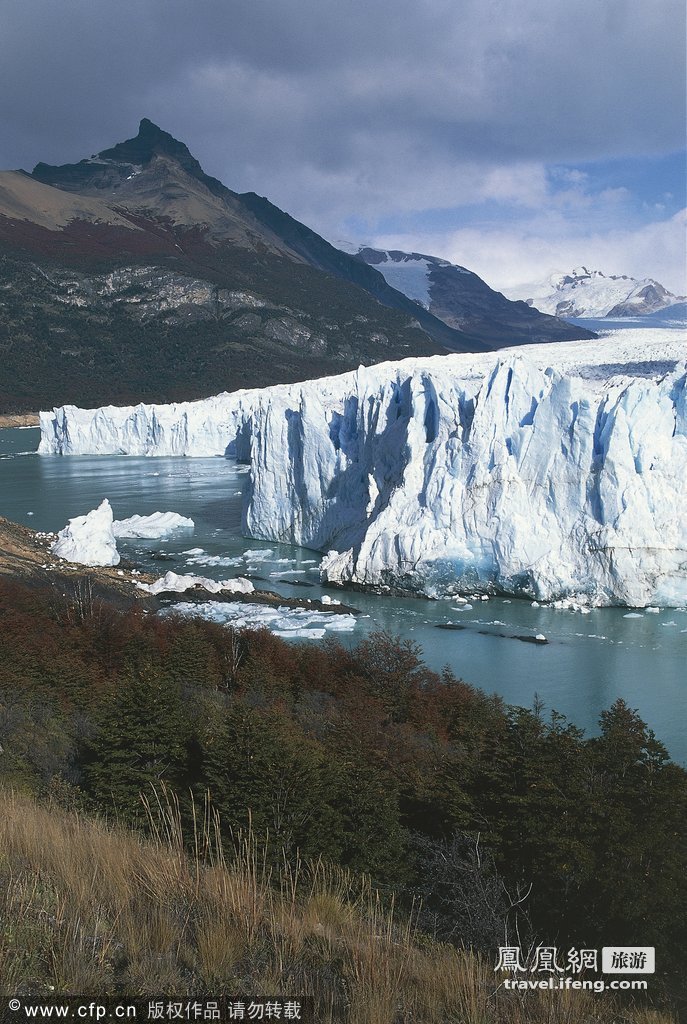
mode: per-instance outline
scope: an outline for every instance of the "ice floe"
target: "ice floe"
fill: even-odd
[[[193,588],[200,588],[212,594],[225,593],[234,593],[249,594],[255,591],[254,585],[248,580],[242,577],[229,580],[218,581],[205,577],[188,574],[178,574],[171,571],[151,584],[137,583],[138,588],[154,595],[170,592],[182,593]]]

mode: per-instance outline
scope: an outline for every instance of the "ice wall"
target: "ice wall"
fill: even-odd
[[[375,366],[324,380],[220,396],[205,402],[89,411],[66,407],[43,417],[41,452],[129,452],[141,454],[235,454],[252,464],[244,512],[244,530],[251,536],[296,543],[324,551],[323,577],[330,582],[419,592],[431,596],[497,590],[544,600],[573,597],[595,604],[679,604],[687,600],[687,405],[683,341],[625,349],[609,341],[539,346],[480,356],[458,355]]]

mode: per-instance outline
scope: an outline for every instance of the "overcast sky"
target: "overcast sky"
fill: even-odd
[[[237,191],[257,191],[328,237],[423,251],[469,266],[496,287],[506,288],[582,264],[612,273],[655,277],[675,292],[684,292],[685,180],[685,18],[683,0],[331,0],[2,0],[0,7],[0,167],[9,168],[74,161],[134,135],[144,115],[186,143],[207,171]]]

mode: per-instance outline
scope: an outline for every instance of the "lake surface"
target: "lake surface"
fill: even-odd
[[[318,584],[318,552],[245,538],[241,534],[241,495],[246,469],[221,458],[141,458],[126,456],[39,457],[35,452],[40,437],[37,429],[0,429],[0,514],[38,530],[60,530],[69,518],[86,513],[108,497],[117,518],[172,510],[195,520],[195,532],[166,541],[119,540],[121,556],[161,575],[170,569],[223,579],[246,574],[263,577],[255,585],[290,597],[317,598],[327,594],[361,610],[353,631],[334,634],[345,644],[355,644],[366,632],[383,629],[413,640],[422,647],[424,660],[435,669],[448,664],[458,676],[515,704],[531,706],[537,693],[548,709],[556,709],[590,733],[596,732],[599,713],[620,696],[645,719],[676,760],[687,763],[687,609],[662,609],[658,614],[630,612],[626,609],[596,609],[585,615],[497,597],[461,608],[452,600],[401,599],[325,589]],[[540,646],[512,638],[539,634],[546,635],[550,643]],[[448,622],[465,627],[458,631],[436,628]],[[160,552],[170,560],[159,561]],[[187,553],[202,548],[202,554]]]

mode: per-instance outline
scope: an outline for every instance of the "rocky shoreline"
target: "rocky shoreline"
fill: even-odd
[[[39,412],[34,413],[29,413],[0,414],[0,428],[39,427]]]
[[[157,578],[154,574],[139,569],[133,564],[123,560],[117,567],[104,566],[92,567],[67,561],[55,556],[49,548],[56,535],[40,533],[0,516],[0,577],[9,578],[33,587],[48,587],[60,591],[64,596],[77,595],[87,587],[89,597],[106,601],[119,607],[139,606],[150,611],[156,611],[179,600],[198,604],[232,602],[294,609],[299,608],[331,614],[358,614],[358,610],[342,604],[332,605],[321,601],[282,596],[268,590],[249,593],[211,593],[198,587],[180,594],[166,591],[153,595],[138,587],[138,583],[153,584]]]

